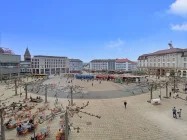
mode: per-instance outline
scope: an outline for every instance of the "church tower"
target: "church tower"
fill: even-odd
[[[30,62],[31,61],[31,57],[30,53],[28,49],[28,48],[27,46],[24,56],[24,61],[29,61]]]

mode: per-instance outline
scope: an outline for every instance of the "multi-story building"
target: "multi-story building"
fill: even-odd
[[[10,76],[11,78],[11,75],[18,75],[20,72],[20,67],[19,67],[21,59],[21,55],[15,55],[11,50],[4,48],[0,48],[0,76],[1,78],[6,76]]]
[[[115,68],[115,70],[122,71],[131,71],[136,69],[136,63],[132,61],[131,61],[126,58],[127,59],[116,59]]]
[[[131,71],[131,70],[136,68],[136,63],[131,61],[127,59],[95,59],[97,60],[92,60],[90,63],[90,70],[111,70],[126,71]]]
[[[30,53],[28,49],[28,48],[27,46],[24,56],[24,61],[21,61],[20,64],[20,72],[23,73],[31,73],[32,72],[31,69],[31,57]]]
[[[168,44],[170,48],[165,50],[160,50],[153,53],[145,54],[142,55],[138,57],[138,69],[142,71],[147,71],[147,73],[157,75],[166,75],[166,73],[170,73],[171,71],[176,72],[181,76],[186,77],[187,67],[187,49],[175,48],[173,47],[172,43],[170,43]]]
[[[82,71],[83,67],[83,61],[82,61],[79,59],[69,59],[69,64],[70,72],[73,71]]]
[[[95,59],[91,61],[90,64],[90,70],[115,70],[115,59]]]
[[[37,55],[32,58],[32,73],[35,74],[56,74],[65,73],[69,73],[69,62],[67,57],[55,56],[49,56]]]
[[[90,64],[88,63],[84,63],[83,65],[83,69],[86,70],[90,70]]]

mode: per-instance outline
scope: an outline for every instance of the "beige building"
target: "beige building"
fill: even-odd
[[[56,74],[65,73],[69,73],[69,61],[67,57],[55,56],[50,56],[36,55],[38,56],[34,56],[31,61],[32,67],[32,73],[35,74]]]
[[[187,49],[175,48],[173,47],[172,43],[170,43],[168,44],[170,48],[165,50],[160,50],[156,52],[147,54],[144,54],[138,57],[138,69],[142,71],[146,71],[149,74],[159,75],[163,76],[167,74],[165,73],[170,73],[171,71],[176,72],[178,72],[178,75],[182,77],[187,77],[186,75],[187,69]]]

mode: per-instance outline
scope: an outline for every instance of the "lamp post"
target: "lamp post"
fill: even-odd
[[[175,94],[176,90],[176,77],[178,76],[178,72],[174,72],[174,89],[173,91]]]

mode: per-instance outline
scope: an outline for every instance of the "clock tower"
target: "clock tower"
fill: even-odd
[[[28,49],[28,48],[27,46],[24,56],[24,61],[32,62],[31,61],[31,57],[30,53]]]

